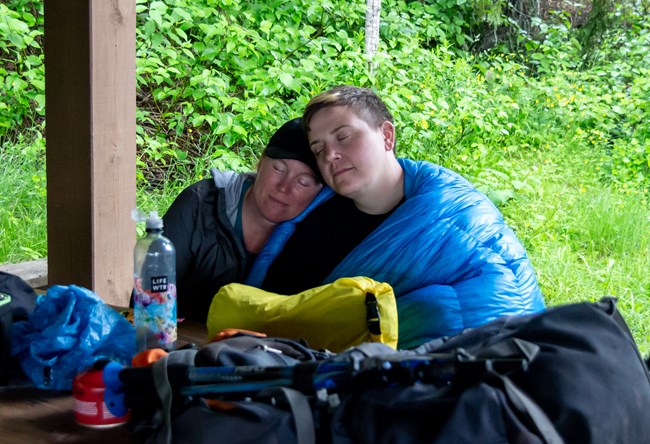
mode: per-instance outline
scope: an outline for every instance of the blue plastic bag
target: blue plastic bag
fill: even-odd
[[[135,329],[122,315],[107,305],[93,291],[73,285],[68,286],[54,286],[48,289],[47,294],[38,297],[35,308],[28,320],[15,323],[12,327],[12,355],[17,355],[23,370],[36,387],[58,390],[71,390],[73,379],[79,371],[91,367],[97,360],[106,359],[129,365],[135,353]]]

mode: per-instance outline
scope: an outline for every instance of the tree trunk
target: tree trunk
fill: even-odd
[[[376,67],[376,62],[373,61],[374,56],[378,49],[380,16],[381,0],[367,0],[367,6],[365,26],[365,49],[370,72],[372,73]]]

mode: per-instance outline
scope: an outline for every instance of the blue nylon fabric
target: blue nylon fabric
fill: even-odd
[[[399,319],[399,348],[412,348],[432,339],[455,334],[466,328],[479,326],[502,316],[532,313],[544,310],[544,302],[532,267],[523,247],[512,230],[506,225],[500,212],[484,194],[477,190],[462,176],[446,168],[426,162],[398,159],[404,171],[404,189],[406,201],[342,261],[322,283],[330,283],[341,277],[366,276],[392,285],[396,294]],[[330,189],[323,193],[298,217],[278,227],[255,263],[246,284],[260,286],[269,265],[277,255],[299,221],[313,208],[331,196]]]
[[[75,285],[50,287],[45,295],[38,296],[35,308],[28,320],[15,323],[12,327],[12,355],[17,355],[23,370],[36,387],[57,390],[71,390],[73,379],[79,371],[89,368],[99,359],[108,359],[129,365],[135,353],[135,328],[119,313],[107,305],[92,291]]]

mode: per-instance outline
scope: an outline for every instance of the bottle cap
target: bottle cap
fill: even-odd
[[[163,221],[158,215],[157,211],[150,211],[149,216],[146,220],[146,229],[162,229],[163,227]]]

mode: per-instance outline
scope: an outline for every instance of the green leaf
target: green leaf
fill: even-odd
[[[188,40],[188,37],[186,33],[180,28],[176,28],[176,33],[184,40]]]
[[[243,136],[247,136],[248,134],[248,133],[245,128],[239,125],[234,125],[232,128],[233,131]]]
[[[260,24],[260,31],[266,34],[269,34],[271,30],[272,24],[273,23],[267,20],[263,20]]]
[[[280,73],[279,78],[281,82],[284,86],[288,88],[292,88],[293,86],[294,77],[290,73],[282,72],[284,73]]]
[[[165,38],[162,33],[153,33],[150,37],[151,39],[152,47],[157,47],[161,46]]]
[[[186,21],[191,22],[192,20],[192,16],[182,8],[174,8],[172,14]]]
[[[515,192],[511,190],[492,190],[487,193],[488,198],[497,206],[501,206],[505,204],[510,200],[515,198]]]
[[[9,31],[7,35],[8,40],[14,45],[21,50],[24,46],[24,41],[23,37],[16,33],[15,32]]]
[[[177,149],[175,149],[174,152],[175,153],[175,157],[180,161],[184,161],[187,159],[188,155],[188,153],[184,151]]]

